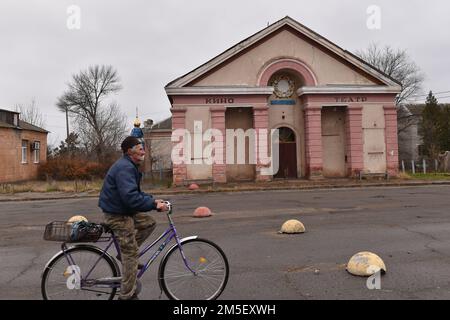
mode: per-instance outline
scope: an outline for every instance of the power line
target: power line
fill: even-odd
[[[412,101],[417,102],[421,102],[427,100],[423,98],[421,99],[415,99]],[[450,98],[450,94],[449,96],[437,97],[435,98],[439,99]]]
[[[441,94],[450,93],[450,91],[442,91],[444,92],[438,92],[432,94],[435,96]],[[414,95],[410,96],[413,97],[424,97],[428,96],[429,92],[428,94]]]
[[[447,96],[435,97],[437,99],[450,98],[450,95]]]

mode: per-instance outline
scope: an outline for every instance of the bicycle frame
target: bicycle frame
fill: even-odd
[[[162,242],[158,249],[153,253],[144,266],[137,274],[137,278],[140,279],[150,266],[164,249],[174,238],[179,249],[184,263],[188,270],[196,275],[197,273],[190,267],[182,248],[182,243],[187,240],[198,237],[197,236],[187,237],[189,238],[180,239],[171,216],[172,210],[170,206],[170,210],[166,213],[169,221],[169,226],[157,239],[138,253],[139,258],[146,254],[149,251],[156,245],[161,242]],[[80,278],[81,284],[85,284],[86,281],[99,262],[112,246],[114,246],[118,255],[120,255],[120,247],[118,241],[112,232],[111,235],[107,240],[101,242],[109,242],[104,250],[102,249],[103,254],[100,256],[91,268],[83,277],[84,279]],[[112,286],[120,287],[120,278],[116,278],[112,279],[102,279],[94,282],[96,284],[108,284]],[[66,253],[68,248],[64,242],[61,246],[69,265],[76,265],[76,263],[71,256],[70,253]]]

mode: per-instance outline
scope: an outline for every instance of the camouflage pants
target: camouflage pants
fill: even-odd
[[[149,214],[143,213],[138,213],[133,216],[128,216],[105,214],[105,221],[113,231],[119,243],[121,253],[122,271],[122,278],[120,294],[120,299],[127,299],[132,297],[136,289],[136,285],[138,266],[138,254],[139,248],[142,244],[150,235],[156,227],[156,222]]]

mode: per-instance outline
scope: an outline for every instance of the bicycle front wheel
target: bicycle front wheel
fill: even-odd
[[[69,248],[65,251],[58,254],[49,262],[42,275],[41,289],[44,300],[88,300],[99,299],[110,300],[114,298],[117,290],[117,284],[113,284],[111,280],[120,279],[120,270],[115,262],[100,249],[94,246],[86,245],[80,245]]]
[[[187,267],[178,246],[175,246],[170,249],[161,262],[158,273],[160,287],[170,299],[179,300],[213,300],[218,298],[223,291],[227,283],[229,274],[229,267],[227,259],[224,253],[219,246],[208,240],[196,238],[182,242],[181,249],[186,259]]]

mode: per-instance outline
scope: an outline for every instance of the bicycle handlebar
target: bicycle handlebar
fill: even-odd
[[[167,201],[163,201],[164,205],[165,203],[166,205],[168,208],[168,209],[167,213],[170,214],[172,213],[172,206],[171,202]],[[157,210],[158,212],[162,212],[162,210],[158,209]]]

